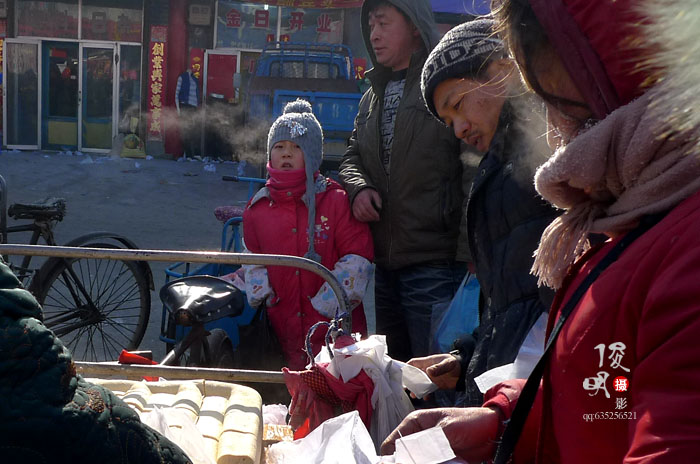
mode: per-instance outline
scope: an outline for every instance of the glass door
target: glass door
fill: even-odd
[[[114,101],[116,81],[115,76],[116,69],[114,55],[115,49],[113,44],[88,44],[82,43],[80,47],[80,77],[79,147],[82,151],[91,152],[106,152],[111,150],[114,134],[115,105]]]
[[[43,41],[42,46],[42,67],[43,71],[42,90],[42,145],[44,149],[61,150],[73,150],[78,148],[78,88],[79,84],[78,65],[78,59],[79,47],[77,42],[55,42]]]
[[[3,116],[4,120],[3,128],[4,142],[9,149],[38,149],[40,142],[39,123],[40,119],[41,105],[39,95],[41,67],[41,58],[38,41],[31,41],[20,39],[6,39],[3,67],[3,73],[5,84],[3,88],[4,96]]]

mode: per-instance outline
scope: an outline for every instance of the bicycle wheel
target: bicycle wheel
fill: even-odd
[[[37,298],[43,309],[44,322],[63,342],[71,351],[75,360],[84,361],[103,361],[116,360],[122,349],[131,350],[137,349],[144,336],[150,316],[151,297],[148,279],[136,262],[88,258],[60,260],[42,279]],[[116,248],[113,244],[91,243],[84,246],[103,248]]]
[[[199,341],[195,341],[185,355],[189,355],[185,361],[186,366],[191,366],[215,368],[234,368],[234,352],[232,343],[226,332],[221,329],[213,329],[207,336]]]

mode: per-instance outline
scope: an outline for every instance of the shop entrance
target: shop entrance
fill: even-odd
[[[128,133],[135,130],[138,123],[140,105],[141,46],[133,44],[15,39],[7,39],[3,72],[6,77],[5,95],[6,103],[3,109],[5,145],[12,149],[34,149],[67,150],[76,149],[87,152],[106,152],[110,150],[118,132]]]

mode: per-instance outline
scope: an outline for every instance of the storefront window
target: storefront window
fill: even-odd
[[[280,40],[284,41],[314,43],[326,43],[337,44],[342,43],[343,37],[343,9],[329,9],[285,8],[281,8],[281,13],[282,19],[281,23]]]
[[[17,36],[25,36],[63,38],[78,38],[78,15],[79,9],[78,0],[48,1],[39,1],[17,0]]]
[[[143,0],[83,0],[79,8],[79,0],[44,1],[22,0],[17,0],[17,36],[24,36],[114,41],[131,42],[141,42],[141,38],[143,10]],[[79,37],[78,20],[80,20],[82,30]]]
[[[263,49],[268,42],[276,41],[276,35],[278,8],[261,4],[251,4],[228,1],[218,1],[217,29],[216,46],[226,48]]]
[[[5,83],[7,95],[7,121],[7,145],[26,146],[36,146],[38,142],[38,50],[37,44],[7,43],[5,47],[5,59],[7,63],[7,74],[5,78]]]
[[[142,18],[142,0],[83,0],[82,7],[82,38],[90,40],[100,40],[134,42],[141,42]]]

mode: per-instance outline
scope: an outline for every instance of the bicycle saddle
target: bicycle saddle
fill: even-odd
[[[47,198],[36,202],[28,204],[23,204],[17,203],[10,206],[7,213],[10,218],[17,219],[48,220],[54,220],[61,221],[65,215],[66,211],[66,203],[64,198]]]
[[[166,308],[174,318],[178,325],[191,326],[195,323],[205,323],[225,317],[235,317],[242,313],[244,306],[244,298],[242,292],[228,282],[220,278],[206,275],[197,275],[184,277],[167,283],[161,288],[159,294],[160,298]]]
[[[245,207],[239,206],[220,206],[215,208],[214,215],[220,222],[225,223],[230,219],[234,217],[242,217],[245,209]]]

